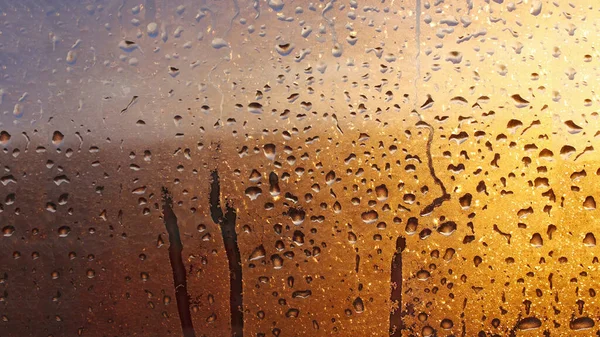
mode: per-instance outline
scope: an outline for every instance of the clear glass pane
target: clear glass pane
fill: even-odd
[[[136,1],[0,1],[0,254],[0,336],[550,336],[599,334],[596,295],[598,252],[596,242],[599,130],[597,74],[599,4],[595,1],[418,0],[312,1],[268,0]]]

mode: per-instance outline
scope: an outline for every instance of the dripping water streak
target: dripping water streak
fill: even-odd
[[[420,213],[421,216],[426,216],[432,213],[435,208],[441,206],[443,202],[449,200],[450,196],[447,192],[446,187],[436,174],[431,153],[431,147],[434,135],[434,128],[429,124],[421,120],[418,124],[425,125],[429,130],[429,134],[426,148],[426,152],[428,161],[428,166],[430,174],[433,178],[435,183],[440,187],[442,191],[442,195],[434,199],[431,204],[425,207]]]
[[[390,336],[395,337],[401,337],[403,328],[402,319],[402,284],[403,280],[402,275],[402,253],[406,246],[406,240],[402,237],[398,237],[396,244],[396,251],[393,257],[391,267],[391,281],[392,287],[390,299],[391,303],[395,303],[399,306],[390,312]]]
[[[329,10],[333,9],[333,4],[334,4],[336,0],[331,0],[325,7],[322,11],[321,15],[323,19],[327,22],[331,29],[333,44],[334,42],[334,47],[338,46],[341,50],[342,46],[338,44],[337,35],[335,29],[335,24],[333,20],[329,18],[325,15]]]
[[[230,280],[230,309],[232,332],[232,336],[239,337],[243,336],[243,327],[244,323],[243,314],[243,288],[242,277],[241,258],[237,243],[236,221],[237,217],[236,211],[229,202],[226,206],[226,211],[224,214],[220,204],[220,184],[218,171],[216,170],[211,173],[212,182],[209,196],[211,216],[214,222],[220,226],[228,261]]]
[[[421,115],[417,110],[418,96],[418,82],[420,79],[420,60],[421,48],[420,44],[421,26],[420,20],[421,12],[421,0],[416,0],[415,11],[416,24],[415,22],[416,54],[415,60],[416,66],[416,70],[414,82],[414,87],[415,95],[413,112],[415,112],[419,119],[417,126],[426,127],[429,131],[426,149],[426,154],[428,158],[428,166],[430,173],[433,178],[435,183],[442,189],[442,195],[434,199],[431,204],[427,205],[420,213],[421,216],[426,216],[432,213],[435,208],[441,206],[443,202],[449,200],[450,196],[447,192],[446,188],[442,181],[436,175],[431,152],[431,148],[434,135],[434,128],[428,123],[424,121]]]
[[[223,218],[223,214],[222,210],[220,206],[220,183],[218,173],[216,170],[211,173],[211,186],[209,198],[210,206],[210,212],[212,219],[215,224],[219,224],[222,218]]]
[[[228,27],[223,37],[224,38],[228,35],[232,28],[234,20],[239,16],[240,12],[240,8],[237,0],[232,0],[234,7],[234,14],[231,19]]]
[[[227,59],[224,57],[216,63],[211,69],[208,74],[209,83],[216,89],[220,96],[220,103],[219,107],[220,113],[220,118],[224,117],[223,116],[224,95],[222,91],[219,86],[218,86],[213,82],[211,77],[212,73],[222,62]],[[230,20],[229,25],[226,30],[222,37],[224,40],[228,35],[232,28],[235,19],[239,16],[240,12],[240,8],[237,0],[232,0],[234,8],[234,14]],[[229,45],[230,54],[229,55],[229,59],[231,60],[233,56],[233,53],[231,45]]]
[[[122,114],[126,112],[129,108],[132,105],[136,102],[139,96],[135,95],[134,95],[130,101],[124,109],[122,109],[120,113]]]
[[[189,297],[187,289],[186,269],[182,259],[182,255],[183,245],[181,239],[176,216],[172,209],[172,198],[167,189],[163,187],[163,216],[165,226],[169,236],[169,256],[172,269],[177,305],[181,325],[184,337],[195,337],[193,325],[190,310]]]
[[[211,85],[219,94],[221,98],[220,101],[220,107],[219,105],[220,111],[220,117],[222,118],[224,99],[224,95],[222,91],[219,86],[214,83],[211,77],[212,76],[212,72],[224,61],[224,58],[223,58],[217,62],[210,70],[207,75],[208,81]]]
[[[254,2],[253,6],[256,12],[255,20],[259,18],[261,13],[260,12],[260,5],[258,0],[254,0]]]
[[[415,11],[415,15],[416,21],[415,26],[416,50],[416,54],[415,59],[416,69],[414,83],[414,88],[415,96],[413,104],[414,104],[413,109],[417,110],[418,98],[418,82],[420,79],[420,56],[421,52],[420,47],[421,49],[420,41],[421,29],[420,25],[421,25],[420,21],[421,9],[421,0],[416,0]]]

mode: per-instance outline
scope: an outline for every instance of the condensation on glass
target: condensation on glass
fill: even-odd
[[[0,336],[253,336],[589,336],[599,334],[598,209],[600,131],[598,74],[600,5],[596,0],[330,0],[197,0],[2,1],[0,10]]]

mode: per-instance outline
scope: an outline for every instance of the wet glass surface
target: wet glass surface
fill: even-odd
[[[598,1],[492,0],[291,1],[285,0],[119,1],[2,1],[0,8],[0,336],[494,336],[589,336],[599,334],[598,271],[598,210],[600,128],[598,86]]]

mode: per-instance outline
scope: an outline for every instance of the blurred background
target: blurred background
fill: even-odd
[[[0,336],[541,336],[591,336],[599,333],[598,272],[598,155],[600,128],[597,90],[599,4],[595,1],[495,0],[362,0],[40,1],[4,1],[0,1],[0,262]]]

